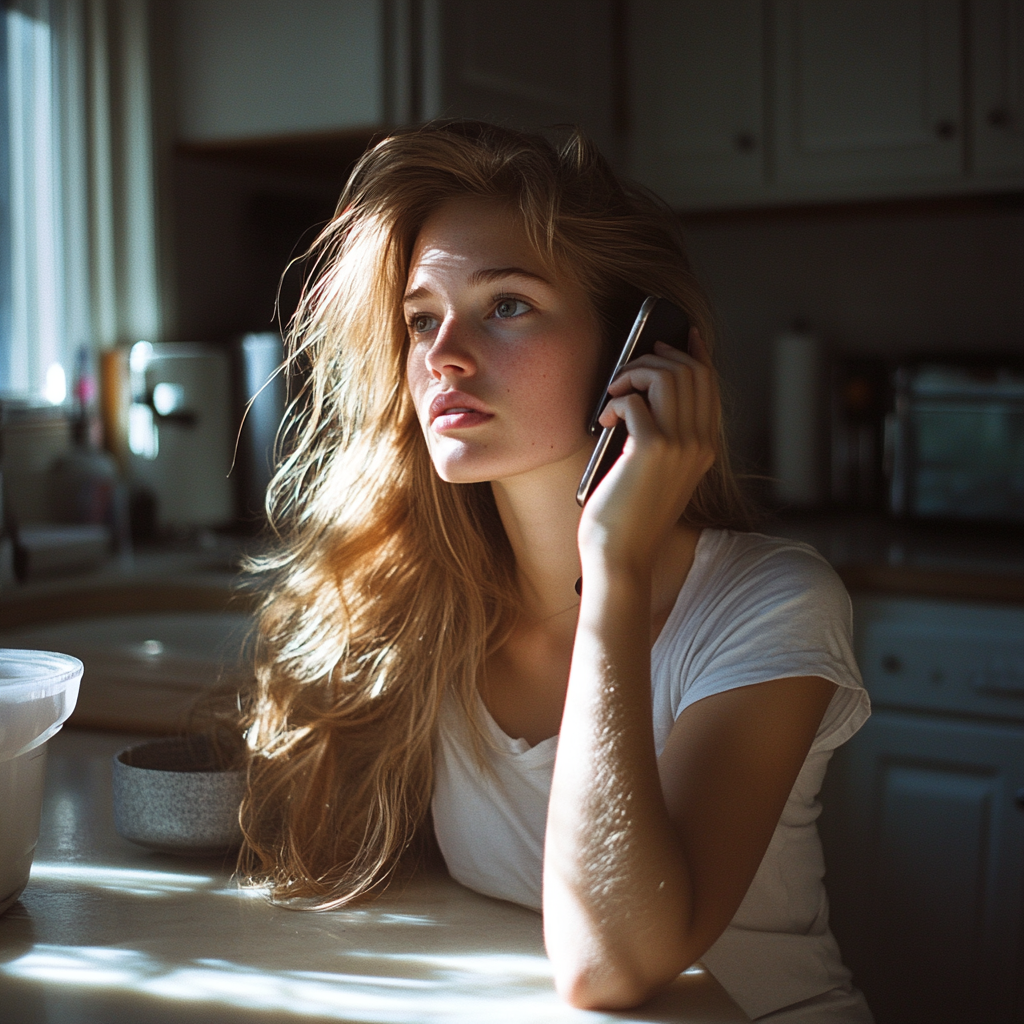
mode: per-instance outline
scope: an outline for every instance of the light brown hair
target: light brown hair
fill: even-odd
[[[714,353],[715,333],[709,305],[687,262],[675,216],[649,193],[618,180],[592,144],[576,131],[558,149],[544,138],[478,122],[441,122],[395,132],[362,156],[345,187],[335,216],[314,245],[315,269],[289,330],[289,364],[306,374],[304,390],[291,410],[286,452],[267,497],[277,548],[252,566],[266,581],[256,640],[256,684],[242,708],[250,782],[241,812],[244,840],[238,867],[244,877],[270,886],[272,896],[323,908],[341,905],[384,884],[427,817],[432,786],[432,744],[441,701],[449,691],[469,714],[480,666],[505,637],[517,613],[514,563],[488,484],[443,483],[433,470],[405,383],[408,334],[401,306],[413,244],[424,221],[443,203],[461,196],[506,203],[544,264],[580,284],[591,298],[609,344],[631,320],[645,294],[662,295],[684,308]],[[742,526],[746,512],[722,443],[721,455],[698,489],[685,515],[695,525]]]

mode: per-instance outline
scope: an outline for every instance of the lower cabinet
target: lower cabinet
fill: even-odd
[[[879,1024],[997,1024],[1024,1020],[1022,922],[1024,899],[1024,725],[973,722],[882,708],[834,759],[826,779],[821,822],[833,927],[856,984],[864,990]]]

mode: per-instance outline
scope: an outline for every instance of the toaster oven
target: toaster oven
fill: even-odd
[[[935,520],[940,519],[1015,524],[1024,524],[1024,366],[1006,361],[968,362],[923,361],[898,367],[893,374],[890,410],[885,417],[883,467],[887,483],[889,511],[897,516]]]

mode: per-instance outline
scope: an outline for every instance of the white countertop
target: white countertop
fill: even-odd
[[[111,755],[134,740],[127,734],[66,730],[51,740],[42,830],[29,886],[0,922],[0,1020],[5,1024],[157,1024],[326,1020],[399,1024],[532,1024],[536,1022],[686,1022],[690,1024],[731,1024],[748,1020],[708,973],[694,968],[643,1009],[619,1014],[578,1011],[561,1002],[554,991],[538,915],[510,904],[478,896],[440,874],[428,874],[362,908],[318,914],[289,911],[269,905],[259,894],[239,890],[230,880],[230,865],[153,854],[118,837],[111,822]]]

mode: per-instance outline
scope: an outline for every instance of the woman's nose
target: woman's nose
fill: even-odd
[[[473,375],[477,369],[477,363],[468,333],[455,317],[446,317],[438,329],[432,345],[426,352],[425,359],[427,367],[435,377],[461,377]]]

